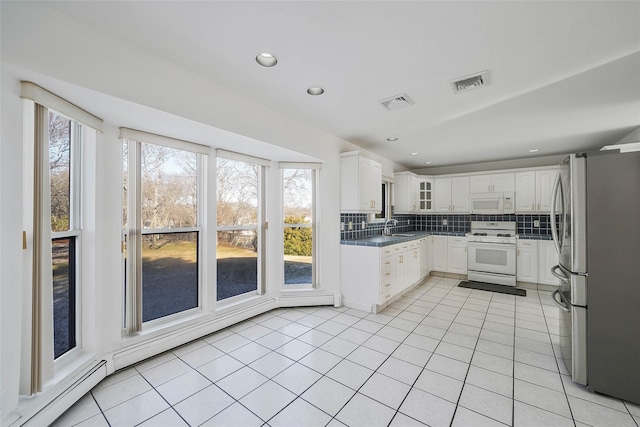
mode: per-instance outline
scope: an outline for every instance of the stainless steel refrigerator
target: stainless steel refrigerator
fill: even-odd
[[[561,310],[560,323],[560,336],[562,356],[574,382],[587,385],[588,389],[640,404],[640,152],[623,153],[595,152],[569,156],[560,164],[558,177],[555,184],[551,215],[552,230],[560,261],[551,271],[562,283],[552,296]]]

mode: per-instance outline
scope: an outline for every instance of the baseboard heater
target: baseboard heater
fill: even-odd
[[[107,362],[100,359],[86,368],[73,379],[59,392],[55,398],[32,416],[27,419],[23,418],[17,420],[16,426],[41,426],[50,424],[107,376]]]

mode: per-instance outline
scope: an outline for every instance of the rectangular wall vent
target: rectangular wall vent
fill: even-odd
[[[407,107],[414,104],[413,100],[406,94],[402,94],[378,101],[382,106],[388,110],[396,110],[402,108]]]
[[[470,90],[479,88],[488,85],[489,81],[488,71],[485,70],[481,72],[466,76],[451,82],[450,84],[454,92],[457,93]]]

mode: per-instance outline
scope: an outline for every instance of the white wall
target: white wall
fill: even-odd
[[[339,263],[339,154],[348,143],[232,93],[224,87],[171,63],[94,32],[90,27],[73,21],[42,4],[24,2],[20,5],[2,2],[2,119],[0,161],[0,212],[1,308],[0,384],[2,388],[0,424],[11,423],[12,413],[25,414],[45,404],[37,399],[18,402],[19,373],[22,306],[22,291],[26,286],[20,266],[23,258],[21,233],[24,214],[22,207],[25,192],[22,187],[23,165],[22,126],[22,101],[19,97],[19,80],[28,79],[105,119],[104,131],[85,151],[87,166],[84,182],[92,189],[86,201],[84,240],[86,252],[82,277],[85,295],[90,302],[81,315],[90,333],[82,336],[87,349],[108,360],[114,353],[144,342],[145,338],[121,340],[122,292],[122,260],[120,252],[121,145],[118,139],[118,126],[126,126],[186,139],[193,136],[194,124],[218,128],[254,139],[257,143],[246,142],[248,151],[254,145],[263,151],[270,143],[274,152],[295,151],[303,157],[319,159],[323,164],[320,181],[320,218],[319,253],[322,291],[338,295],[340,290]],[[268,290],[278,292],[282,274],[281,259],[282,245],[278,227],[273,227],[271,243],[267,249],[269,266]],[[279,193],[278,172],[273,167],[269,173],[269,196]],[[271,204],[268,208],[269,222],[274,225],[280,222],[278,206]],[[184,127],[168,128],[163,111],[175,116],[173,123],[184,123]],[[385,168],[390,175],[396,166],[385,161]],[[143,356],[128,355],[121,360],[130,361]],[[193,339],[196,332],[184,333],[184,339]],[[224,144],[224,140],[213,140],[212,145]],[[141,111],[145,114],[127,114],[127,111]],[[112,359],[108,361],[111,370],[115,365]],[[66,46],[54,51],[50,46]],[[279,205],[279,195],[272,200]],[[145,351],[156,351],[150,345]]]
[[[22,223],[22,100],[18,97],[19,85],[2,70],[1,104],[2,103],[0,159],[0,215],[2,219],[0,226],[0,256],[3,266],[0,270],[0,281],[1,305],[0,312],[2,317],[0,347],[1,359],[0,376],[2,420],[8,419],[9,414],[18,403],[17,391],[19,386],[21,329],[22,281],[22,238],[21,234]]]

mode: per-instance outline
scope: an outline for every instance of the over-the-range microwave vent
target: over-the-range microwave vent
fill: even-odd
[[[485,71],[462,77],[450,83],[454,93],[457,93],[474,89],[480,88],[486,86],[489,82],[489,78],[488,71]]]
[[[414,101],[406,94],[400,94],[395,96],[385,99],[378,101],[382,106],[388,110],[395,110],[413,105]]]

